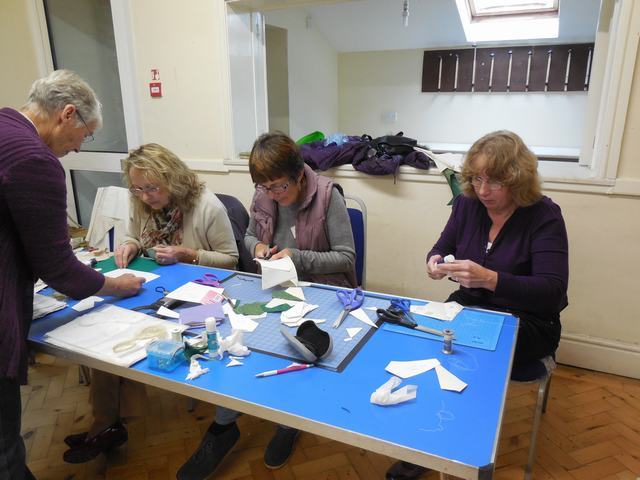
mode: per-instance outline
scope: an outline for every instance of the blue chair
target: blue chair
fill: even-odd
[[[250,220],[249,214],[243,204],[235,196],[217,193],[215,194],[225,207],[231,223],[235,241],[239,254],[239,258],[237,270],[250,273],[257,273],[257,267],[250,252],[246,248],[244,242],[244,236]]]
[[[364,288],[366,280],[366,242],[367,220],[367,211],[363,200],[355,196],[345,195],[344,197],[346,202],[354,239],[356,254],[356,273],[358,285]],[[357,206],[349,207],[349,201]]]
[[[524,480],[531,480],[533,467],[535,458],[535,452],[537,436],[543,412],[545,414],[553,370],[556,366],[554,358],[551,355],[542,359],[513,366],[511,374],[511,381],[522,383],[531,383],[538,382],[538,390],[536,404],[533,418],[533,422],[528,455],[528,459],[525,469]]]

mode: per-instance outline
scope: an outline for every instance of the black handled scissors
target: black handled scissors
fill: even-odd
[[[163,295],[160,298],[151,304],[139,306],[131,309],[131,310],[136,311],[150,310],[155,312],[161,307],[169,308],[181,305],[184,302],[180,300],[177,300],[166,297],[170,292],[163,287],[159,286],[155,288],[156,293],[157,292]]]
[[[399,325],[405,327],[444,337],[444,333],[442,331],[419,325],[401,309],[392,306],[387,309],[378,308],[376,312],[379,319],[386,322]]]

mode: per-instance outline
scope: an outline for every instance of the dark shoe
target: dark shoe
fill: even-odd
[[[72,434],[65,437],[64,442],[67,445],[72,448],[77,447],[84,443],[87,437],[88,433],[89,432],[81,432],[83,433],[76,434]]]
[[[266,448],[264,456],[264,462],[267,467],[271,469],[277,469],[281,467],[286,463],[292,452],[300,430],[278,426],[276,432],[270,441]]]
[[[84,463],[93,459],[101,453],[109,451],[122,445],[128,440],[128,434],[126,429],[119,421],[91,438],[87,438],[79,444],[72,447],[63,454],[64,462],[77,464]],[[72,438],[72,442],[77,441],[77,438]]]
[[[238,440],[240,433],[235,421],[227,430],[221,433],[215,434],[209,431],[206,432],[198,448],[186,462],[181,466],[176,475],[177,480],[203,480],[211,476],[222,461],[231,450]]]
[[[391,466],[386,473],[385,480],[414,480],[419,478],[423,474],[429,471],[427,468],[406,462],[400,460]]]

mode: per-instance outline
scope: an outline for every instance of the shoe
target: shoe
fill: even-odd
[[[300,430],[278,426],[276,432],[270,441],[266,448],[264,456],[264,462],[267,467],[271,469],[277,469],[281,467],[286,463],[292,452]]]
[[[71,434],[64,438],[64,443],[70,447],[76,447],[84,443],[87,437],[88,433],[89,432],[81,432],[83,433],[75,434]]]
[[[392,465],[387,471],[385,476],[386,480],[414,480],[419,478],[420,476],[429,471],[427,468],[406,462],[400,461]]]
[[[235,422],[227,430],[221,433],[215,434],[209,431],[206,432],[198,448],[186,462],[181,466],[176,475],[177,480],[203,480],[211,476],[222,461],[231,450],[238,440],[240,436],[240,432]]]
[[[68,449],[63,455],[63,460],[68,463],[78,464],[79,463],[84,463],[93,459],[101,453],[109,451],[122,445],[128,440],[128,434],[126,429],[121,422],[117,422],[91,438],[85,438],[84,441]],[[72,442],[78,441],[78,437],[73,435],[68,439]]]

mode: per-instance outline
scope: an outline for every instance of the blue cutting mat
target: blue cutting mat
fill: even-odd
[[[440,330],[447,328],[454,330],[454,344],[463,345],[493,351],[495,350],[506,314],[488,311],[464,308],[451,322],[443,321],[412,313],[413,317],[418,324]],[[381,328],[389,331],[442,341],[442,337],[397,325],[385,323]],[[418,302],[423,305],[428,302]]]
[[[307,314],[305,318],[324,319],[326,321],[317,326],[331,335],[333,345],[332,354],[315,364],[334,371],[342,371],[357,352],[376,329],[348,315],[339,328],[334,329],[332,325],[342,309],[342,305],[337,298],[334,287],[315,286],[303,287],[306,302],[319,307]],[[294,335],[298,327],[288,327],[282,324],[279,313],[268,313],[266,318],[258,319],[259,326],[252,332],[244,332],[244,343],[250,349],[300,362],[304,361],[296,350],[291,347],[279,330],[284,329]],[[225,294],[232,298],[241,300],[241,304],[256,302],[269,302],[272,298],[272,292],[281,288],[261,290],[261,278],[237,273],[224,282]],[[367,296],[362,307],[388,305],[388,300]],[[344,341],[348,336],[345,328],[361,327],[363,329],[350,341]],[[231,333],[230,321],[226,320],[218,327],[223,337]],[[376,322],[376,312],[365,310],[372,321]]]

